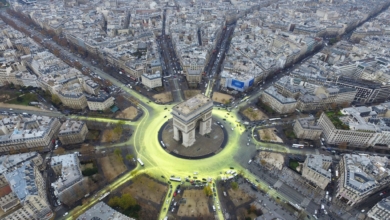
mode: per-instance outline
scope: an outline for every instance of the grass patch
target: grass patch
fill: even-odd
[[[98,173],[98,168],[96,167],[92,167],[94,168],[86,168],[86,169],[82,171],[82,175],[85,176],[91,176],[97,173]]]
[[[294,132],[293,133],[293,129],[289,128],[291,129],[285,129],[283,130],[286,137],[290,139],[296,139],[296,136]]]
[[[293,170],[297,171],[297,167],[299,167],[299,165],[298,161],[292,160],[290,159],[289,163],[289,167]]]
[[[30,102],[38,101],[36,94],[27,93],[23,95],[21,95],[19,96],[14,99],[11,100],[6,103],[12,104],[15,104],[24,105],[28,106]]]
[[[98,130],[94,130],[90,129],[89,130],[86,136],[86,140],[96,141],[97,140],[100,138],[100,133],[102,133]]]
[[[328,117],[336,128],[337,129],[346,130],[350,130],[348,125],[345,124],[338,118],[343,115],[341,113],[340,111],[337,112],[326,112],[327,117]]]

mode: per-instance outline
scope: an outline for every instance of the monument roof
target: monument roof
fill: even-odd
[[[197,95],[185,101],[178,104],[179,105],[174,106],[174,110],[175,110],[179,113],[186,115],[187,115],[196,110],[202,107],[207,104],[207,103],[212,102],[210,98],[205,96],[201,94],[197,94]]]

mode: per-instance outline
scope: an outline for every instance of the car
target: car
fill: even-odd
[[[66,212],[66,214],[65,212],[63,216],[67,216],[68,214],[68,212]]]

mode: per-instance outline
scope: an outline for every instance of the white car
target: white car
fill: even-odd
[[[68,212],[66,212],[63,216],[69,215],[68,214]]]

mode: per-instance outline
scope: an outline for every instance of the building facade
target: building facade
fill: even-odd
[[[142,84],[146,86],[147,88],[152,89],[157,87],[161,87],[162,86],[162,82],[161,75],[159,71],[157,71],[153,74],[148,74],[146,73],[142,74]]]
[[[271,86],[265,90],[264,91],[261,96],[261,101],[266,104],[270,107],[275,111],[281,114],[291,113],[295,111],[297,104],[296,100],[292,98],[289,98],[284,96],[279,93],[278,92],[275,87]]]
[[[80,143],[84,142],[86,136],[88,132],[88,129],[85,122],[79,121],[75,121],[67,120],[67,121],[63,123],[59,130],[58,136],[62,144],[65,145]]]
[[[318,125],[316,124],[315,119],[314,117],[310,117],[306,118],[300,118],[295,121],[293,128],[293,130],[297,138],[302,139],[314,140],[318,140],[319,139],[322,132],[322,128]]]
[[[337,144],[346,143],[353,146],[360,147],[368,147],[372,145],[373,141],[377,135],[377,133],[370,131],[357,130],[353,130],[337,129],[335,126],[325,113],[322,113],[318,121],[319,126],[322,128],[324,136],[328,144]]]
[[[390,219],[390,198],[388,197],[386,198],[384,198],[380,201],[373,207],[367,212],[368,217],[374,220],[381,220]]]
[[[390,181],[390,172],[387,167],[389,164],[389,160],[387,157],[371,156],[352,154],[344,154],[339,163],[340,177],[336,189],[336,198],[342,202],[349,206],[353,206],[361,202],[371,195],[387,186]]]

